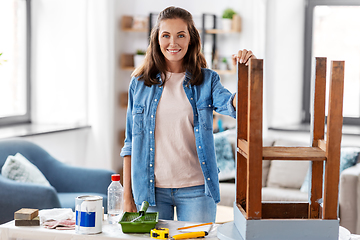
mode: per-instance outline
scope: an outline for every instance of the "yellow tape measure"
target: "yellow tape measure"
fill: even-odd
[[[151,230],[151,238],[160,239],[168,239],[169,237],[169,229],[167,228],[155,228]]]

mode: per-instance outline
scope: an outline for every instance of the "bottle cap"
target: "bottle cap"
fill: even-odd
[[[120,174],[112,174],[111,179],[113,181],[120,181]]]

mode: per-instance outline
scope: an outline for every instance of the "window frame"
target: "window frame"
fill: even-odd
[[[360,2],[357,0],[306,0],[305,15],[305,21],[304,58],[304,64],[303,99],[303,107],[302,111],[303,115],[302,123],[309,123],[311,118],[310,108],[311,100],[311,91],[312,69],[312,64],[314,63],[314,59],[312,59],[312,54],[313,22],[313,18],[314,8],[317,6],[360,6]],[[352,117],[343,117],[343,125],[360,125],[360,117],[356,118]]]
[[[16,124],[31,123],[31,65],[31,11],[31,0],[22,0],[25,1],[26,7],[26,18],[25,16],[26,22],[26,57],[25,55],[26,63],[26,80],[25,78],[26,86],[26,113],[22,115],[17,115],[6,117],[0,117],[0,126],[3,126]]]

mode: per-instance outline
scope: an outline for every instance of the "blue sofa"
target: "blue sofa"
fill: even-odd
[[[20,139],[5,139],[0,141],[0,170],[9,155],[13,155],[20,153],[36,166],[43,174],[52,186],[46,186],[30,183],[17,182],[4,177],[0,173],[0,224],[12,220],[14,216],[14,212],[22,208],[34,208],[38,209],[61,208],[72,208],[74,212],[75,202],[75,198],[80,195],[95,195],[103,197],[103,203],[105,214],[107,211],[107,188],[111,181],[111,175],[115,173],[109,170],[74,167],[63,163],[53,157],[41,147],[31,142]]]

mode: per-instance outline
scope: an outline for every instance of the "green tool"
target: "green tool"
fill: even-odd
[[[158,212],[155,212],[145,213],[147,209],[149,204],[146,202],[147,203],[143,203],[139,212],[125,212],[119,222],[121,225],[123,233],[150,233],[151,229],[155,228],[155,227],[158,222]],[[144,211],[144,214],[141,218],[141,215],[140,211]],[[139,217],[140,214],[140,219]]]
[[[136,221],[145,215],[146,210],[147,211],[149,204],[147,201],[143,201],[141,207],[141,209],[139,211],[139,216],[132,220],[131,221],[131,222],[135,222]]]

